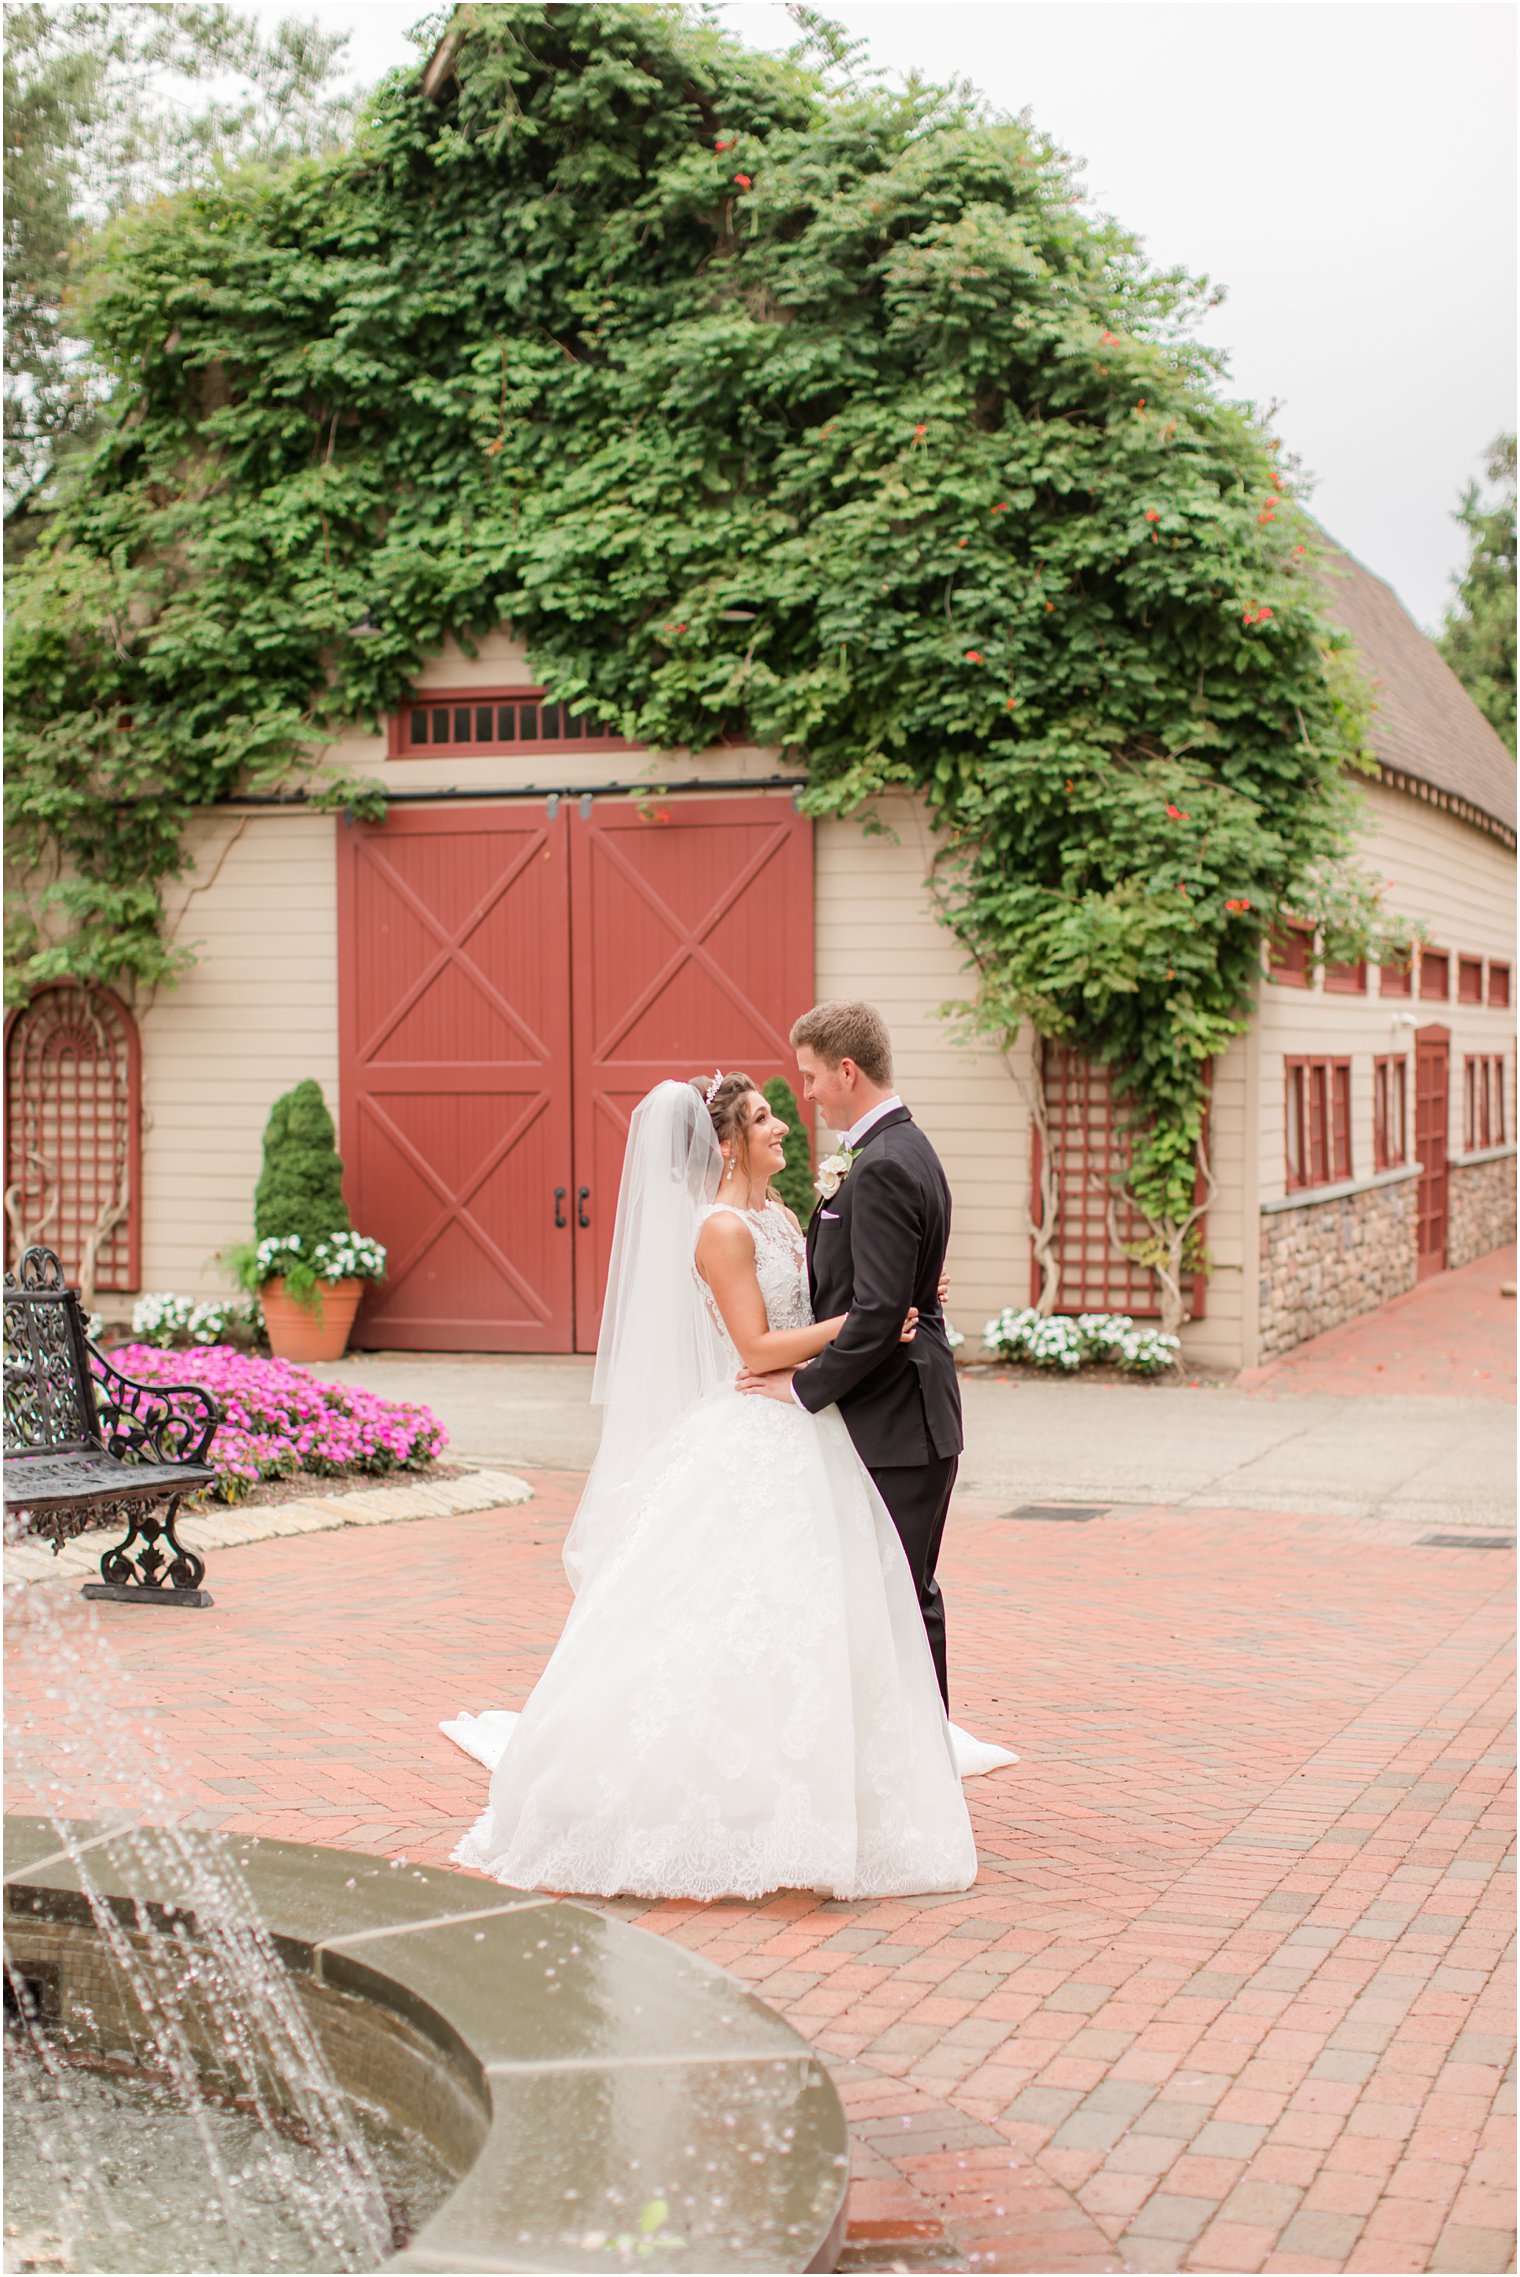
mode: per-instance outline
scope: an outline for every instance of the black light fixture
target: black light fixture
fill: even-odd
[[[361,640],[379,637],[384,628],[374,621],[370,604],[366,602],[363,614],[358,622],[348,629],[347,638]]]

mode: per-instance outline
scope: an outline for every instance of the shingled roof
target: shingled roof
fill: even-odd
[[[1369,739],[1384,779],[1416,796],[1426,798],[1515,845],[1517,812],[1515,759],[1431,641],[1412,620],[1391,588],[1329,539],[1330,552],[1319,563],[1330,619],[1351,633],[1362,670],[1376,693]]]

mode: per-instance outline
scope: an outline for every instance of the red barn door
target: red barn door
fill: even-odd
[[[633,1107],[657,1081],[740,1068],[761,1084],[780,1074],[796,1085],[796,1065],[787,1040],[791,1023],[814,999],[812,828],[785,797],[755,795],[644,804],[598,801],[571,825],[576,1207],[576,1349],[595,1350],[627,1129]]]
[[[360,1347],[528,1352],[568,1350],[572,1342],[573,1237],[568,1206],[571,1160],[569,897],[566,816],[547,821],[543,805],[394,808],[380,825],[349,825],[339,830],[341,1132],[349,1199],[358,1228],[388,1246],[390,1277],[368,1296],[354,1339]]]
[[[566,799],[550,821],[540,803],[393,809],[383,824],[339,831],[341,1128],[349,1201],[359,1228],[387,1243],[391,1278],[366,1300],[354,1338],[359,1347],[529,1352],[595,1349],[628,1121],[639,1098],[660,1079],[742,1067],[758,1081],[796,1074],[787,1029],[813,996],[812,826],[783,798],[748,795],[652,806],[600,799],[585,813]]]

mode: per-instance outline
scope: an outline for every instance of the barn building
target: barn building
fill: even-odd
[[[773,751],[729,745],[657,761],[549,701],[507,628],[469,656],[451,644],[430,661],[384,735],[346,734],[326,763],[376,778],[391,801],[383,824],[349,821],[302,804],[233,803],[199,818],[168,925],[197,960],[187,979],[135,1006],[66,984],[43,990],[7,1027],[7,1239],[48,1239],[113,1319],[144,1289],[206,1295],[230,1286],[217,1254],[249,1235],[262,1128],[275,1096],[315,1075],[336,1114],[354,1223],[390,1249],[390,1279],[368,1295],[354,1339],[360,1347],[545,1354],[594,1350],[627,1114],[653,1081],[723,1067],[791,1077],[790,1019],[817,997],[868,996],[893,1027],[900,1089],[941,1152],[955,1193],[951,1312],[975,1357],[981,1321],[1038,1288],[1034,1230],[1051,1200],[1060,1310],[1157,1311],[1155,1282],[1115,1248],[1105,1219],[1116,1143],[1101,1075],[1059,1051],[1044,1052],[1038,1129],[1027,1033],[1009,1055],[965,1039],[941,1010],[969,993],[961,951],[934,911],[931,828],[917,799],[894,795],[858,819],[806,819]],[[1334,604],[1374,685],[1377,776],[1361,781],[1365,849],[1400,914],[1423,921],[1429,939],[1406,969],[1324,966],[1308,933],[1292,928],[1264,960],[1255,1021],[1211,1071],[1209,1273],[1197,1281],[1183,1349],[1197,1363],[1247,1367],[1511,1238],[1515,1222],[1513,939],[1516,771],[1507,750],[1388,588],[1347,556],[1335,557]]]

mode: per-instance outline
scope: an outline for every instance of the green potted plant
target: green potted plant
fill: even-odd
[[[319,1083],[307,1078],[274,1103],[263,1137],[263,1166],[253,1204],[255,1241],[232,1252],[231,1263],[244,1288],[260,1297],[271,1350],[279,1357],[298,1362],[328,1361],[343,1355],[366,1281],[384,1279],[387,1253],[381,1244],[355,1233],[342,1190],[343,1165],[336,1148],[334,1128]]]

